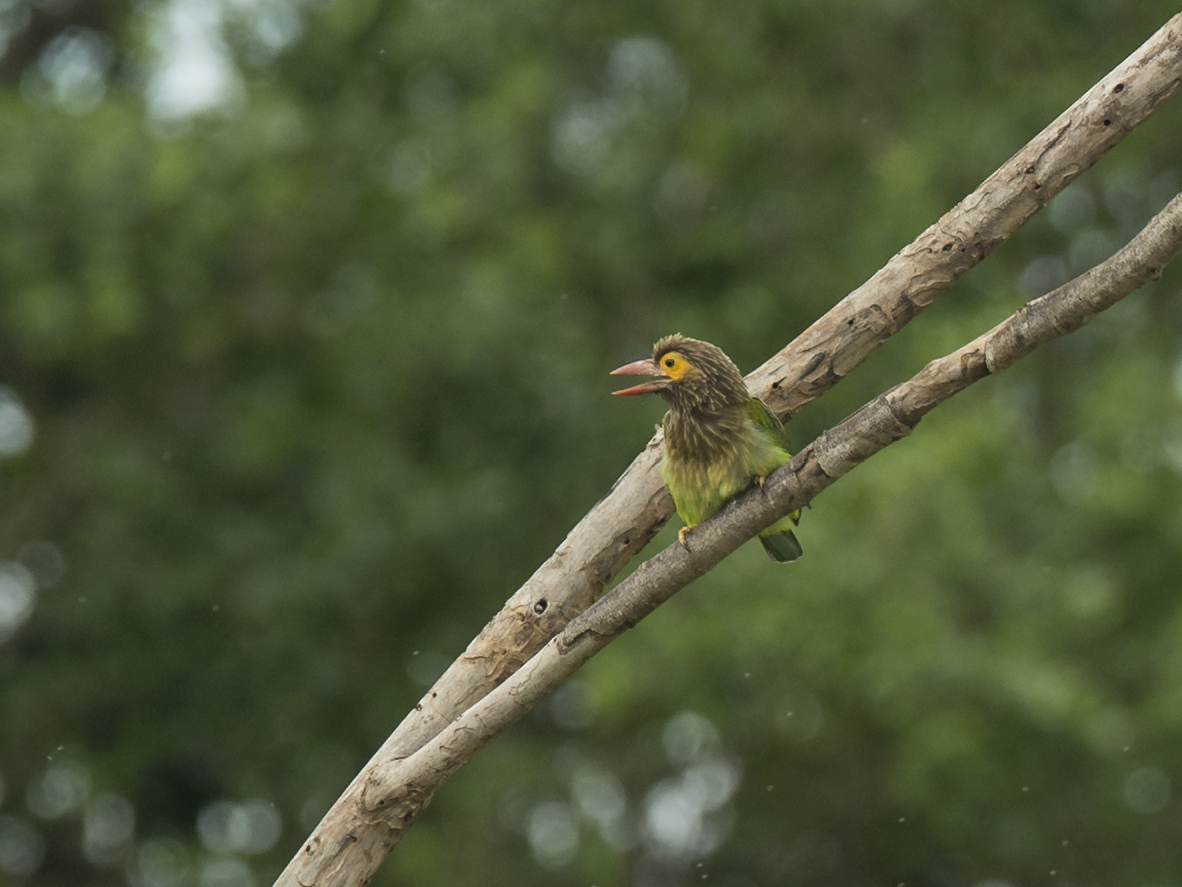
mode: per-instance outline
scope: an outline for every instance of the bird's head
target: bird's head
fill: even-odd
[[[654,346],[652,358],[639,360],[612,371],[612,375],[645,375],[657,377],[651,380],[613,393],[617,395],[628,396],[654,393],[659,395],[675,410],[717,412],[726,406],[745,402],[750,396],[738,368],[723,351],[711,343],[675,334],[661,339]]]

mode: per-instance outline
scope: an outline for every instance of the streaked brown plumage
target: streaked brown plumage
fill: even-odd
[[[657,394],[670,406],[663,423],[665,434],[665,457],[661,474],[686,525],[679,537],[685,544],[685,534],[753,481],[759,482],[790,458],[782,425],[762,401],[751,396],[737,367],[723,351],[710,343],[676,334],[662,338],[655,344],[652,359],[637,361],[615,370],[614,374],[643,374],[661,377],[615,393],[620,395]],[[798,511],[762,533],[760,538],[771,559],[781,562],[798,558],[802,550],[792,530],[799,521]]]

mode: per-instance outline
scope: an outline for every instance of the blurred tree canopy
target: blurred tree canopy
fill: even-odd
[[[770,355],[947,209],[1178,10],[1162,0],[943,2],[416,0],[0,0],[0,882],[44,887],[248,887],[269,884],[328,805],[423,691],[624,468],[660,418],[658,405],[614,402],[605,373],[672,330],[711,339],[747,370]],[[622,639],[445,787],[374,884],[559,885],[999,884],[1172,883],[1182,879],[1182,508],[1182,273],[1175,269],[1092,324],[933,413],[918,431],[821,496],[800,530],[807,557],[783,571],[750,545]],[[790,429],[800,445],[862,402],[1114,250],[1182,186],[1182,108],[1170,104]]]

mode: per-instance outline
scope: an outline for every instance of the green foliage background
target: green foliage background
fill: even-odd
[[[245,887],[269,884],[337,793],[438,674],[623,470],[661,416],[659,403],[613,401],[606,373],[672,330],[716,341],[746,370],[761,362],[880,266],[1178,11],[1165,0],[628,2],[621,0],[215,1],[240,90],[210,112],[167,120],[149,110],[160,3],[11,3],[0,5],[9,40],[0,99],[0,408],[33,421],[32,442],[11,444],[0,464],[0,589],[13,627],[0,637],[0,882],[48,887]],[[444,789],[373,882],[382,885],[863,885],[1176,884],[1182,881],[1182,274],[1176,268],[1085,329],[965,394],[819,498],[800,530],[806,558],[780,570],[751,544],[599,656],[557,696],[483,752]],[[879,353],[789,427],[799,446],[879,392],[1119,246],[1182,186],[1182,108],[1172,103]],[[69,92],[46,59],[55,39],[82,34],[107,54],[96,98]],[[32,615],[20,623],[11,607],[36,586]]]

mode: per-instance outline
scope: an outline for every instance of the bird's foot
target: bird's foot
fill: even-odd
[[[678,540],[682,547],[688,551],[689,549],[687,539],[687,535],[693,527],[687,526],[683,526],[678,533]]]

